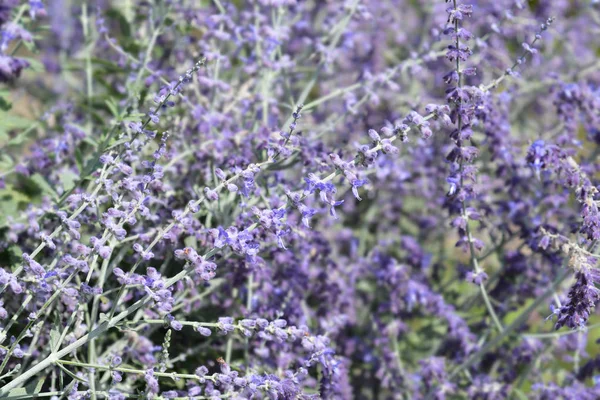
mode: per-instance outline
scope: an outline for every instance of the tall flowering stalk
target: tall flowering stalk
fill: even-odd
[[[481,251],[483,247],[483,242],[473,236],[469,222],[480,220],[480,215],[476,208],[467,206],[467,201],[476,198],[475,182],[477,169],[474,162],[479,153],[478,149],[470,144],[473,134],[473,124],[476,118],[476,107],[481,100],[482,92],[476,87],[464,86],[464,80],[469,76],[476,75],[476,68],[465,64],[473,53],[466,43],[473,38],[472,33],[462,26],[463,20],[473,15],[473,6],[452,0],[452,6],[447,9],[448,17],[448,22],[451,26],[444,31],[454,42],[448,46],[446,57],[451,61],[455,61],[455,69],[444,76],[444,81],[449,85],[446,91],[446,97],[452,109],[450,117],[456,128],[449,134],[454,146],[450,151],[446,158],[451,164],[452,171],[447,180],[450,186],[448,196],[454,204],[450,204],[451,211],[459,213],[459,217],[453,220],[453,225],[457,228],[460,239],[456,245],[468,249],[473,270],[467,273],[467,279],[479,287],[489,313],[497,329],[501,332],[503,327],[493,308],[485,287],[485,282],[489,276],[481,269],[478,261],[476,251]]]

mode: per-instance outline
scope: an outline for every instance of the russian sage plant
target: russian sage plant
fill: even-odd
[[[520,399],[600,399],[600,319],[594,310],[600,299],[600,209],[600,3],[594,0],[247,0],[3,0],[0,7],[0,399]]]

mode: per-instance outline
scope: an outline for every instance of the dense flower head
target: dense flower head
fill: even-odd
[[[575,282],[570,289],[568,293],[568,301],[561,307],[555,311],[558,317],[556,324],[556,328],[567,326],[573,329],[585,327],[590,315],[596,304],[600,299],[600,290],[595,286],[598,279],[596,271],[583,270],[576,273]]]

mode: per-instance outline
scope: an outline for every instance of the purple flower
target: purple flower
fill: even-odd
[[[207,337],[211,336],[212,333],[210,329],[206,327],[198,326],[197,325],[196,329],[201,335]]]
[[[158,394],[159,390],[159,385],[158,381],[154,375],[154,370],[150,369],[146,371],[144,375],[144,379],[146,382],[148,392],[152,394]]]
[[[488,276],[485,272],[481,271],[477,273],[475,273],[471,271],[468,271],[466,275],[466,281],[473,283],[476,285],[480,285],[484,283],[488,278]]]
[[[555,329],[558,329],[565,325],[572,329],[576,329],[584,327],[590,315],[596,304],[600,299],[600,290],[595,286],[598,281],[598,273],[594,270],[583,269],[575,274],[576,281],[569,290],[567,303],[554,312],[559,316],[555,325]]]
[[[362,200],[359,195],[358,192],[358,188],[364,186],[367,182],[367,180],[362,179],[356,179],[351,182],[352,188],[352,192],[356,198],[356,199],[360,201]]]

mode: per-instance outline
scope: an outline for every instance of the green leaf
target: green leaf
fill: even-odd
[[[84,167],[83,166],[84,162],[83,157],[83,153],[79,147],[77,147],[74,154],[77,167],[81,174],[81,171],[82,173]],[[69,189],[64,189],[67,190]]]
[[[128,21],[124,15],[120,10],[113,8],[106,12],[106,15],[111,18],[116,20],[119,24],[122,34],[122,36],[127,37],[131,37],[131,31],[130,26]]]
[[[58,328],[62,325],[54,323],[52,328],[50,332],[50,348],[52,353],[54,353],[59,350],[58,349],[61,334]]]
[[[298,154],[295,154],[290,157],[285,162],[282,160],[268,166],[267,169],[275,171],[280,170],[285,170],[290,168],[296,164],[300,161]]]
[[[174,22],[175,22],[173,18],[169,17],[166,17],[164,21],[164,26],[168,26],[166,27],[172,26]]]
[[[12,107],[12,103],[8,100],[8,96],[9,92],[7,91],[0,91],[0,110],[5,111],[9,111]]]
[[[121,145],[129,142],[130,140],[129,138],[125,138],[125,139],[118,140],[113,143],[105,149],[105,151],[110,150]]]
[[[94,148],[98,146],[98,142],[93,138],[89,136],[88,136],[83,139],[83,142],[90,144]]]
[[[35,40],[27,41],[22,41],[17,45],[23,45],[28,51],[33,53],[36,49],[35,45],[35,41],[39,41],[41,37],[38,35],[34,35],[33,38]],[[26,57],[22,57],[20,58],[24,58]]]
[[[131,121],[138,122],[142,120],[146,115],[147,114],[139,113],[133,113],[128,116],[124,118],[123,117],[123,121]]]
[[[196,248],[197,246],[197,241],[195,237],[196,236],[189,236],[184,239],[184,245],[187,247]]]
[[[106,104],[110,111],[116,119],[119,119],[120,116],[117,105],[114,99],[112,98],[108,98],[110,99],[105,100],[105,104]]]
[[[6,154],[2,154],[0,157],[0,171],[6,171],[13,167],[14,163],[12,159]]]
[[[59,179],[65,191],[69,190],[74,187],[76,182],[78,181],[79,177],[77,174],[70,170],[66,170],[59,175]]]
[[[45,68],[42,62],[35,58],[27,57],[19,57],[27,61],[30,65],[30,69],[35,72],[45,72]]]
[[[37,173],[33,175],[32,175],[30,179],[36,184],[41,191],[43,193],[51,196],[53,199],[58,200],[60,196],[58,194],[53,188],[46,180],[44,177]]]
[[[45,382],[45,378],[43,378],[38,381],[31,384],[23,388],[18,388],[10,390],[6,396],[2,399],[10,399],[14,400],[27,399],[31,399],[38,398],[37,394],[42,390],[44,382]]]
[[[23,252],[20,246],[16,245],[13,245],[8,248],[8,251],[14,261],[17,261],[22,259]],[[18,265],[15,265],[15,268],[18,268]]]
[[[22,204],[27,204],[31,203],[31,198],[19,191],[15,190],[13,186],[8,183],[5,188],[0,190],[0,228],[8,225],[8,217],[15,219],[19,216],[21,207],[19,206]]]
[[[104,59],[94,58],[92,56],[91,60],[94,65],[98,67],[103,67],[103,69],[107,72],[121,72],[125,70],[117,64],[109,60]]]
[[[99,316],[99,320],[98,318],[99,323],[101,323],[108,322],[110,319],[108,315],[104,313],[100,313]]]
[[[76,381],[83,382],[84,382],[85,384],[86,380],[78,376],[72,372],[67,369],[66,367],[59,363],[55,364],[65,373]]]
[[[9,132],[15,129],[23,129],[31,127],[32,121],[30,120],[4,111],[0,111],[0,132]]]
[[[14,146],[19,145],[25,142],[28,138],[29,133],[33,131],[38,125],[38,123],[34,123],[31,125],[26,129],[9,140],[7,144],[9,146]]]

